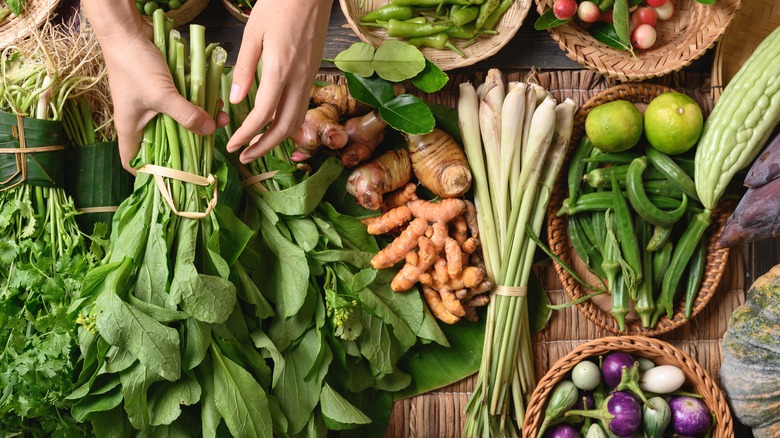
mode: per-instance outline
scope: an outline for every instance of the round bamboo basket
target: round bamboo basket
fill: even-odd
[[[700,57],[718,40],[734,17],[743,0],[720,0],[710,5],[705,5],[693,0],[668,0],[675,2],[675,13],[669,21],[657,21],[657,42],[652,48],[645,50],[635,50],[636,58],[627,51],[612,48],[592,37],[577,19],[568,23],[549,30],[553,38],[570,59],[605,76],[616,78],[625,81],[637,81],[664,75],[681,69]],[[554,0],[536,0],[539,14],[552,7]]]
[[[167,17],[173,20],[175,28],[176,27],[184,25],[190,22],[204,10],[208,4],[208,0],[187,0],[180,8],[166,12]],[[152,23],[153,19],[151,16],[143,15],[142,16],[148,23]]]
[[[230,0],[222,0],[223,4],[230,14],[241,22],[245,23],[249,20],[249,15],[245,14]]]
[[[50,16],[59,4],[59,0],[28,0],[25,10],[21,17],[17,17],[12,14],[10,14],[0,22],[0,50],[11,45],[16,41],[25,37],[48,20]]]
[[[732,203],[724,203],[713,211],[712,223],[706,233],[707,245],[707,259],[703,281],[693,306],[691,318],[695,317],[708,303],[716,291],[727,265],[729,250],[725,248],[716,249],[715,244],[734,207]],[[646,83],[624,84],[607,89],[593,97],[576,112],[570,150],[563,168],[566,169],[573,150],[584,134],[584,126],[587,115],[596,106],[612,101],[622,99],[637,103],[648,103],[657,95],[674,90],[664,86]],[[547,217],[548,233],[548,244],[551,250],[569,266],[577,265],[578,271],[595,285],[595,277],[588,273],[572,248],[568,233],[568,223],[567,216],[557,217],[556,215],[568,193],[566,172],[562,172],[554,188]],[[671,319],[664,316],[659,319],[655,327],[643,328],[641,322],[632,311],[626,318],[625,324],[626,330],[625,334],[634,335],[656,336],[676,329],[688,321],[684,315],[684,302],[680,299],[675,306],[675,313]],[[609,312],[611,305],[611,297],[602,295],[586,301],[577,305],[580,312],[597,325],[615,334],[620,334],[618,322]],[[555,269],[566,293],[572,301],[587,295],[583,287],[564,269],[556,263]]]
[[[454,52],[448,49],[420,48],[426,57],[444,71],[471,65],[496,53],[507,43],[512,39],[524,21],[531,6],[532,0],[516,0],[513,4],[504,14],[495,29],[499,34],[482,37],[469,46],[464,48],[465,40],[451,40],[453,44],[463,51],[466,57],[462,58]],[[351,28],[362,41],[369,43],[376,47],[381,45],[382,41],[388,38],[384,29],[360,26],[360,18],[370,12],[391,2],[389,0],[338,0]]]
[[[589,357],[596,357],[615,351],[627,352],[635,357],[647,358],[659,365],[673,365],[679,367],[686,376],[686,386],[693,392],[702,395],[705,403],[717,420],[711,435],[712,438],[734,438],[732,417],[724,396],[719,388],[709,375],[692,357],[669,344],[659,340],[642,336],[623,336],[621,337],[605,337],[582,344],[556,362],[537,385],[526,410],[526,416],[522,427],[523,437],[535,437],[543,420],[544,411],[548,397],[556,384],[563,379],[576,364]]]

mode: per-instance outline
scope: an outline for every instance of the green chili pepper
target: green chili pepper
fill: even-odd
[[[447,48],[453,51],[465,59],[465,54],[461,51],[449,41],[449,36],[443,32],[438,34],[421,37],[409,38],[408,43],[416,47],[429,47],[437,49],[442,49]]]
[[[619,241],[622,256],[625,261],[627,266],[623,266],[623,273],[631,298],[635,300],[637,292],[637,286],[642,279],[642,267],[640,249],[630,209],[628,204],[621,192],[614,172],[611,176],[613,206],[615,213],[615,222],[617,230],[616,236],[620,236]],[[626,272],[627,269],[634,272]]]
[[[475,6],[470,7],[466,7],[450,13],[449,20],[448,18],[447,24],[458,27],[475,21],[479,13],[479,7]]]
[[[569,199],[576,200],[578,195],[582,179],[586,164],[585,160],[588,158],[594,148],[593,145],[586,136],[583,136],[569,163],[569,167],[567,176],[567,180],[569,193]]]
[[[421,24],[425,24],[429,23],[429,21],[426,17],[421,16],[417,17],[416,17],[405,20],[403,20],[403,22],[408,23]]]
[[[413,17],[414,13],[414,9],[413,6],[390,3],[386,5],[368,13],[361,18],[361,22],[368,22],[387,21],[391,19],[402,20],[407,20]]]
[[[638,286],[637,298],[634,307],[635,312],[639,315],[643,327],[648,328],[652,319],[652,315],[655,310],[655,306],[653,294],[653,263],[654,259],[650,253],[644,253],[642,259],[642,269],[643,279]],[[640,219],[638,225],[641,241],[641,246],[644,247],[650,239],[651,233],[651,224],[645,221]]]
[[[470,39],[474,37],[476,33],[473,22],[463,26],[457,27],[449,27],[445,32],[450,38],[463,39]]]
[[[691,260],[688,278],[686,283],[685,296],[685,317],[690,319],[692,312],[692,308],[702,282],[705,270],[706,262],[706,242],[702,240],[693,256]]]
[[[652,237],[646,247],[646,250],[652,252],[656,251],[662,248],[667,242],[672,233],[672,227],[656,226],[653,231]]]
[[[673,314],[674,300],[679,284],[686,266],[699,245],[705,231],[711,222],[711,213],[708,209],[703,211],[693,216],[687,227],[678,241],[673,253],[669,268],[666,272],[662,284],[661,293],[656,303],[657,309],[653,316],[653,326],[661,315],[665,312],[668,318],[672,318]]]
[[[442,25],[436,25],[428,23],[421,23],[391,19],[387,22],[369,23],[364,23],[363,26],[378,27],[383,28],[387,30],[387,35],[391,37],[406,38],[422,37],[444,32],[448,29],[448,26]]]
[[[476,20],[475,25],[476,30],[478,31],[482,29],[485,23],[490,16],[497,8],[499,6],[500,0],[486,0],[480,6],[479,14]]]
[[[629,167],[626,177],[626,191],[631,205],[636,213],[640,215],[643,219],[655,225],[666,226],[671,226],[682,218],[686,211],[688,203],[687,197],[683,196],[680,206],[676,209],[670,212],[663,211],[654,205],[649,199],[643,187],[642,175],[647,167],[647,157],[641,157],[633,160]]]
[[[472,4],[467,0],[392,0],[391,3],[399,5],[423,6],[430,7],[437,7],[442,4],[461,5],[467,6]]]
[[[496,26],[504,14],[513,4],[515,0],[501,0],[499,4],[496,8],[485,21],[482,26],[482,30],[493,30]]]
[[[659,170],[667,179],[678,186],[681,190],[694,200],[699,201],[694,182],[680,167],[671,157],[649,146],[646,152],[649,160],[655,168]]]

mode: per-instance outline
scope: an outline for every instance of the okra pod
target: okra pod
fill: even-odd
[[[661,286],[662,282],[671,260],[673,248],[672,242],[666,242],[659,250],[652,253],[653,281],[653,292]]]
[[[594,188],[601,188],[607,186],[609,183],[610,174],[615,173],[619,182],[624,182],[629,168],[629,164],[607,167],[597,168],[583,175],[583,181],[590,186]],[[663,174],[654,168],[649,168],[645,173],[643,177],[646,180],[662,180],[666,178]]]
[[[577,254],[589,270],[599,276],[604,277],[604,272],[601,266],[603,259],[600,253],[600,248],[597,248],[594,244],[587,236],[583,229],[584,218],[576,216],[570,216],[568,223],[568,229],[571,242],[574,249]]]
[[[602,250],[602,261],[601,266],[606,278],[608,291],[612,293],[614,292],[617,274],[620,272],[620,266],[617,260],[617,243],[614,238],[614,232],[612,231],[614,227],[614,220],[611,208],[605,212],[605,227],[607,231],[606,236]]]
[[[599,155],[592,157],[588,157],[583,160],[588,163],[609,164],[630,164],[633,160],[642,156],[640,154],[633,152],[623,152],[619,153],[603,153]]]
[[[584,212],[600,211],[604,211],[612,207],[612,196],[611,191],[605,191],[592,193],[581,194],[574,203],[569,197],[564,200],[561,207],[556,214],[561,217],[565,214],[572,215]],[[663,196],[649,195],[648,197],[652,203],[660,208],[667,209],[674,209],[680,206],[680,200]],[[625,192],[620,191],[623,197],[627,196]],[[688,210],[691,212],[692,208],[689,203]]]
[[[592,224],[596,237],[596,241],[594,242],[598,247],[599,249],[603,248],[606,237],[606,230],[605,213],[596,211],[591,213],[591,220]]]
[[[706,263],[706,242],[702,240],[691,259],[688,278],[686,283],[685,296],[685,317],[690,318],[691,317],[693,305],[703,280]]]
[[[650,240],[645,249],[648,251],[653,252],[658,250],[662,248],[668,241],[672,233],[673,229],[672,227],[659,226],[655,226]]]
[[[586,165],[586,160],[590,155],[594,148],[593,145],[586,136],[583,136],[569,163],[569,167],[567,176],[567,180],[569,192],[569,199],[576,200],[579,194],[580,187]]]
[[[655,304],[653,294],[654,289],[653,276],[653,264],[654,258],[651,253],[644,253],[642,259],[642,267],[643,279],[638,286],[637,298],[634,307],[635,312],[639,315],[643,327],[648,328],[652,319],[652,316],[655,310]],[[646,245],[651,236],[651,224],[645,221],[640,219],[638,228],[641,239],[642,248]]]
[[[686,229],[678,241],[673,253],[669,268],[666,272],[664,276],[661,289],[661,293],[656,303],[657,309],[653,316],[654,321],[653,326],[656,320],[665,312],[668,318],[673,317],[674,300],[678,286],[688,262],[698,247],[705,231],[711,222],[711,212],[705,209],[701,212],[693,216]]]
[[[645,220],[655,225],[664,226],[671,226],[682,218],[686,211],[688,203],[687,197],[684,195],[680,206],[674,210],[669,212],[662,210],[653,204],[648,197],[644,189],[642,178],[643,173],[647,167],[647,157],[641,157],[632,161],[629,167],[626,177],[626,191],[630,202],[635,212]]]
[[[624,268],[624,277],[627,283],[628,289],[632,299],[636,300],[637,286],[642,279],[642,268],[639,242],[638,242],[633,219],[628,203],[620,191],[620,187],[615,174],[613,172],[611,179],[613,198],[613,207],[615,212],[616,236],[620,236],[619,241],[622,256],[628,266],[633,273],[633,275]]]
[[[612,293],[612,307],[610,311],[613,317],[617,320],[620,332],[625,332],[625,318],[629,311],[629,286],[622,272],[616,279],[615,287]]]
[[[652,165],[670,181],[675,184],[692,199],[699,201],[694,182],[682,168],[670,157],[652,147],[648,146],[647,151],[647,156]]]

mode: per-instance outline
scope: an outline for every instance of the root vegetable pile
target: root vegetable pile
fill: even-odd
[[[368,233],[376,235],[401,230],[400,235],[372,258],[371,264],[374,269],[387,269],[402,261],[406,261],[391,283],[391,288],[397,292],[406,292],[417,283],[421,284],[424,298],[435,317],[448,324],[453,324],[464,318],[473,321],[478,320],[476,308],[488,305],[489,297],[485,293],[494,286],[487,277],[481,255],[477,250],[479,234],[477,225],[475,208],[470,201],[452,198],[437,202],[415,199],[389,210],[381,216],[368,221]],[[408,185],[399,191],[399,197],[414,198],[414,185]]]

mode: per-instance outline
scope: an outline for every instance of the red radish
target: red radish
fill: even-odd
[[[657,20],[657,16],[656,12],[653,8],[649,7],[639,7],[631,16],[632,20],[632,24],[636,27],[642,24],[648,24],[655,27]]]
[[[667,0],[664,4],[658,7],[655,7],[655,11],[657,15],[658,20],[665,21],[670,19],[673,14],[675,9],[673,0]]]
[[[660,7],[662,6],[670,0],[647,0],[647,2],[648,6],[655,7]]]
[[[580,20],[586,23],[593,23],[599,20],[601,12],[596,3],[587,0],[580,3],[577,10],[577,14]]]
[[[657,34],[655,28],[648,24],[642,24],[637,26],[632,33],[631,38],[632,45],[638,49],[648,49],[655,44]]]
[[[566,20],[572,18],[576,14],[577,10],[577,3],[573,0],[556,0],[553,7],[553,11],[555,16],[560,20]]]
[[[613,12],[614,11],[610,10],[609,11],[605,11],[600,14],[598,21],[608,23],[613,23]]]

